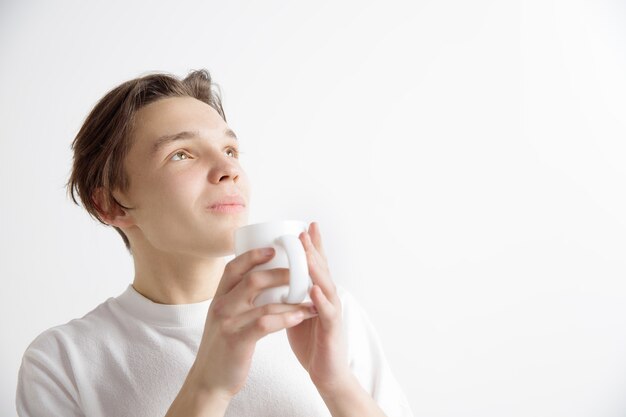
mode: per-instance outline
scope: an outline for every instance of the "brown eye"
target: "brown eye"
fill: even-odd
[[[182,155],[186,158],[182,159],[179,160],[183,160],[188,158],[188,157],[186,153],[182,151],[180,151],[176,152],[176,153],[172,155],[172,159],[175,156],[180,155]]]
[[[239,153],[237,149],[235,148],[229,148],[227,152],[230,151],[233,155],[234,158],[237,158],[239,155]]]

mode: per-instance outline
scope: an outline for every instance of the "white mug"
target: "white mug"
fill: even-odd
[[[273,303],[279,303],[298,304],[304,302],[308,297],[309,292],[312,287],[312,281],[309,275],[307,259],[303,244],[299,238],[300,233],[307,231],[307,224],[301,221],[289,220],[252,224],[235,229],[234,236],[234,247],[236,256],[253,249],[269,247],[274,247],[275,253],[270,261],[256,266],[249,272],[279,268],[285,268],[289,269],[290,280],[289,285],[275,287],[262,291],[252,303],[257,306]]]

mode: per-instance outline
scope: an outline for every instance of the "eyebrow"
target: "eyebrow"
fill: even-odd
[[[180,140],[188,139],[201,136],[198,131],[183,131],[173,134],[164,135],[158,138],[154,143],[152,147],[152,155],[156,154],[162,147],[172,142]],[[232,138],[236,140],[238,139],[234,131],[230,128],[226,128],[223,132],[226,136]]]

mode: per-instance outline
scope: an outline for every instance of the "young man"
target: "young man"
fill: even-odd
[[[117,229],[133,257],[135,272],[133,283],[119,296],[110,298],[83,317],[45,331],[34,340],[25,352],[19,374],[16,403],[19,416],[249,416],[411,416],[408,404],[387,363],[374,329],[354,299],[331,281],[318,224],[314,223],[301,235],[314,285],[310,293],[312,305],[276,304],[255,308],[252,301],[263,289],[288,283],[288,269],[249,272],[254,266],[268,261],[274,254],[262,249],[249,251],[225,263],[224,257],[233,254],[233,231],[247,223],[251,187],[238,159],[239,146],[235,133],[229,129],[218,94],[206,70],[190,72],[183,81],[166,74],[149,75],[125,82],[105,95],[88,116],[73,143],[74,163],[67,189],[76,203],[76,192],[87,211],[99,221]],[[223,210],[226,204],[240,209]]]

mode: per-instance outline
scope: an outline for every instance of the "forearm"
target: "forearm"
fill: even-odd
[[[214,392],[202,390],[193,377],[193,368],[189,374],[177,396],[171,405],[165,417],[223,417],[230,402],[230,397]]]
[[[386,417],[384,413],[368,392],[363,388],[355,377],[351,375],[350,379],[339,387],[327,390],[318,390],[330,412],[333,417],[345,417],[349,416],[370,417]]]

